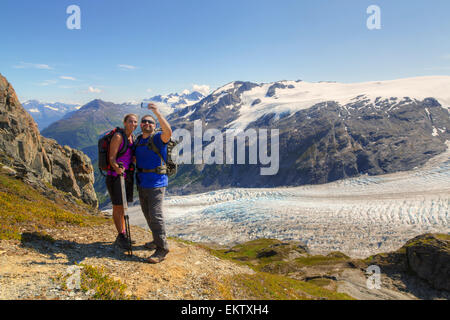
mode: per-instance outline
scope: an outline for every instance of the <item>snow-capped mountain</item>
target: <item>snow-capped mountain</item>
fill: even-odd
[[[175,179],[173,191],[181,193],[198,192],[227,187],[267,187],[324,183],[364,174],[376,175],[412,169],[421,165],[431,157],[446,150],[445,140],[450,140],[450,76],[433,76],[384,81],[346,84],[333,82],[312,83],[300,81],[283,81],[259,84],[249,82],[235,81],[219,88],[197,103],[174,112],[168,117],[173,128],[184,128],[193,132],[194,120],[203,120],[203,132],[212,127],[223,131],[227,129],[279,129],[279,172],[272,176],[260,176],[260,169],[264,165],[221,165],[183,166]]]
[[[203,94],[197,91],[192,92],[184,92],[180,94],[178,93],[173,93],[166,95],[157,95],[152,97],[148,99],[144,99],[143,102],[156,102],[162,108],[167,109],[167,107],[173,111],[177,110],[182,108],[196,103],[205,97]]]
[[[307,109],[321,102],[335,102],[348,111],[347,107],[359,103],[366,105],[395,102],[393,108],[401,104],[407,98],[419,101],[429,97],[433,97],[448,110],[450,103],[450,76],[430,76],[395,80],[358,83],[319,82],[315,83],[300,81],[283,81],[259,84],[248,82],[235,81],[218,88],[201,103],[192,106],[181,111],[184,116],[189,112],[190,120],[202,118],[195,115],[203,114],[204,109],[219,108],[224,108],[239,112],[238,117],[227,124],[227,128],[245,129],[251,122],[268,115],[272,115],[276,119],[290,115],[301,110]],[[216,113],[209,111],[208,116],[212,116]],[[204,120],[209,120],[207,115]]]
[[[82,105],[74,104],[69,104],[57,102],[43,102],[36,100],[28,100],[22,103],[22,105],[38,124],[39,130],[42,130],[48,126],[52,123],[61,119],[67,114],[80,108]]]
[[[194,104],[201,100],[204,96],[201,92],[195,91],[191,93],[186,90],[186,91],[180,94],[178,93],[173,93],[166,95],[156,95],[152,97],[139,101],[134,100],[125,102],[121,104],[124,108],[139,109],[141,102],[147,103],[152,102],[156,104],[162,113],[166,117],[172,113],[187,106]],[[139,110],[134,113],[141,114],[146,114],[149,112],[144,110],[143,109],[143,113]]]
[[[56,121],[70,117],[73,113],[82,107],[80,104],[69,104],[57,102],[43,102],[36,100],[27,100],[21,104],[38,124],[39,130],[43,130]],[[199,101],[204,97],[200,92],[195,91],[191,93],[185,92],[180,94],[174,93],[167,95],[157,95],[148,99],[143,100],[142,102],[156,102],[159,108],[164,115],[167,116],[176,110],[195,103]],[[140,111],[140,101],[130,101],[121,104],[124,108],[131,112],[135,112],[139,114],[146,114],[145,110]]]

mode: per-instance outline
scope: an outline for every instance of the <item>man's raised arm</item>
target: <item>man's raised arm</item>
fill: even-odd
[[[148,108],[150,110],[155,114],[158,119],[159,122],[162,130],[161,139],[164,143],[168,143],[172,135],[172,130],[170,125],[168,122],[158,109],[155,103],[149,103]]]

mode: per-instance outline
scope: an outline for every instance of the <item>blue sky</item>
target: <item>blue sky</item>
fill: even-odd
[[[450,0],[423,1],[347,0],[310,1],[292,0],[269,1],[263,0],[175,0],[155,1],[55,0],[49,1],[1,0],[0,27],[3,31],[0,44],[0,72],[12,83],[21,101],[29,99],[84,103],[96,98],[117,102],[136,101],[158,94],[164,94],[197,88],[214,89],[231,81],[271,82],[281,80],[329,81],[350,82],[381,80],[429,75],[450,75]],[[366,12],[367,7],[374,4],[381,8],[381,30],[369,30],[365,24],[369,16]],[[65,24],[70,15],[65,12],[69,5],[78,5],[81,10],[81,30],[69,30]]]

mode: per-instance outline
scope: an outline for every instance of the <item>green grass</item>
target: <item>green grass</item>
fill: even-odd
[[[339,300],[350,300],[354,299],[346,294],[340,293],[325,289],[320,286],[313,283],[296,280],[285,276],[261,272],[251,275],[247,274],[240,274],[232,277],[219,289],[226,299],[236,299],[235,293],[238,288],[241,296],[242,294],[244,299],[269,300],[316,300],[320,299]]]
[[[80,277],[80,289],[85,293],[89,293],[90,298],[96,300],[127,300],[136,299],[135,296],[126,294],[127,286],[120,281],[108,276],[104,267],[99,267],[83,264],[76,264],[81,268]],[[59,283],[64,290],[69,290],[66,284],[66,282],[71,275],[69,274],[63,275],[59,274],[53,280]]]
[[[436,237],[437,238],[441,240],[448,241],[450,241],[450,234],[434,234]]]
[[[309,266],[333,264],[351,259],[341,252],[332,252],[325,256],[321,255],[310,255],[306,253],[304,249],[293,244],[288,244],[276,239],[258,239],[237,245],[229,249],[214,250],[210,249],[210,252],[222,259],[232,260],[249,266],[258,271],[269,271],[273,273],[287,273],[295,271],[304,266]],[[296,252],[304,256],[293,259],[288,259],[289,253]],[[264,253],[271,253],[271,256],[265,256],[261,257]]]
[[[231,249],[216,250],[215,253],[218,256],[227,259],[232,259],[244,261],[248,261],[258,259],[262,261],[271,261],[279,259],[282,256],[288,251],[293,250],[292,246],[283,247],[282,241],[275,239],[257,239],[233,246]],[[278,256],[273,258],[271,257],[258,258],[258,254],[263,252],[272,250],[272,249],[276,251]],[[303,252],[299,247],[298,252]]]
[[[403,247],[406,248],[418,245],[433,245],[437,244],[436,238],[437,239],[445,241],[450,241],[450,235],[446,234],[424,234],[426,235],[422,235],[419,239],[413,239],[407,242]]]
[[[186,244],[195,246],[202,247],[202,246],[197,243],[192,241],[186,240],[180,238],[169,236],[166,238],[177,242]]]
[[[315,279],[307,282],[294,279],[288,276],[292,272],[297,272],[303,267],[307,267],[319,265],[334,264],[351,259],[340,252],[332,252],[326,256],[310,255],[295,243],[285,243],[276,239],[258,239],[234,246],[228,249],[214,249],[202,246],[212,254],[222,259],[230,260],[236,263],[248,266],[256,272],[252,275],[241,274],[232,277],[217,287],[225,299],[259,299],[263,300],[272,299],[288,300],[295,299],[329,299],[336,300],[353,298],[345,294],[338,293],[322,287],[332,284],[330,279]],[[288,256],[294,252],[304,256],[292,259]],[[268,252],[273,255],[267,256],[261,255]],[[242,292],[238,297],[235,293],[236,291]]]
[[[92,298],[98,300],[128,300],[133,298],[132,296],[125,294],[127,286],[120,281],[112,279],[112,278],[105,274],[105,269],[102,267],[96,267],[88,265],[83,264],[81,265],[83,268],[81,274],[81,288],[84,292],[88,292],[90,290],[94,291]]]
[[[308,283],[316,285],[320,287],[323,287],[328,285],[332,282],[331,281],[330,279],[323,278],[319,278],[317,279],[313,279],[308,281]]]
[[[315,255],[304,257],[296,258],[295,261],[299,266],[309,266],[320,265],[333,264],[337,262],[344,261],[345,261],[349,258],[344,255],[340,256],[335,256],[329,254],[329,255],[325,256],[321,255]]]
[[[105,219],[81,211],[74,212],[70,211],[62,204],[54,202],[46,198],[30,186],[17,179],[8,176],[0,172],[0,239],[14,239],[21,240],[21,235],[23,231],[39,232],[43,229],[48,228],[56,228],[61,227],[67,224],[72,225],[83,226],[96,225],[105,222]]]

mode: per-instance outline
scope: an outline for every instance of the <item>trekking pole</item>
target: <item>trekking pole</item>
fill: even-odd
[[[127,212],[128,206],[125,185],[124,173],[120,175],[120,179],[122,198],[123,206],[124,210],[125,228],[125,229],[129,244],[129,250],[128,252],[131,257],[133,255],[132,250],[132,243],[130,229],[129,221],[129,217]],[[119,162],[119,167],[123,169],[123,164]]]

